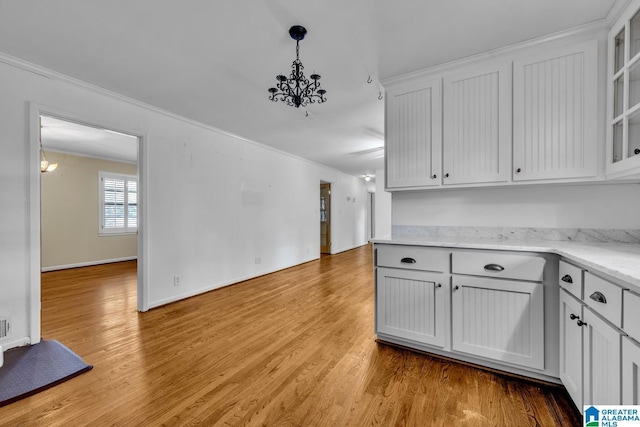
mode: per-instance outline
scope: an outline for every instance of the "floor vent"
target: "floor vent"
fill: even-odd
[[[4,338],[8,336],[9,336],[10,328],[10,322],[8,318],[4,318],[0,317],[0,339]]]

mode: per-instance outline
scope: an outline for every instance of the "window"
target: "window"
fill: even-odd
[[[137,233],[137,221],[138,217],[137,212],[137,177],[135,176],[118,174],[106,172],[99,172],[100,198],[99,208],[100,216],[99,235],[126,234]]]

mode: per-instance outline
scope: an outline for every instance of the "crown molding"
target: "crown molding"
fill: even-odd
[[[26,71],[47,79],[56,80],[102,95],[106,96],[149,111],[211,131],[248,143],[253,145],[306,163],[312,165],[334,171],[347,176],[353,176],[326,165],[321,164],[253,140],[243,137],[221,129],[149,104],[141,101],[69,76],[28,61],[0,52],[0,63]]]
[[[633,0],[616,0],[609,11],[605,19],[608,27],[611,27],[620,17]]]
[[[461,58],[404,74],[383,79],[380,83],[384,86],[389,86],[402,83],[419,78],[424,78],[436,73],[441,73],[455,68],[462,67],[491,58],[515,53],[524,49],[537,47],[554,42],[569,38],[593,34],[603,31],[608,31],[608,27],[605,19],[596,21],[578,26],[565,30],[549,34],[524,41]]]

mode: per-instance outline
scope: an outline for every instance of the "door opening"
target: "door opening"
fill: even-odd
[[[33,232],[31,242],[30,340],[32,344],[39,342],[41,337],[41,312],[42,274],[51,271],[128,261],[126,268],[131,272],[131,262],[135,262],[137,271],[136,304],[138,311],[147,311],[146,293],[143,282],[143,260],[142,205],[143,191],[141,155],[144,143],[142,133],[117,130],[59,113],[31,104],[32,137],[31,180],[31,223]],[[49,164],[57,163],[57,168],[45,172],[46,166],[40,164],[44,153]]]
[[[331,183],[321,183],[320,186],[320,252],[327,254],[331,253]]]

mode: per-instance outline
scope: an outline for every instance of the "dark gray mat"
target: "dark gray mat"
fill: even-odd
[[[4,353],[4,364],[0,369],[0,407],[6,405],[54,386],[92,369],[92,365],[85,364],[81,358],[56,340],[43,340],[39,343],[31,346],[27,346],[9,350]]]

